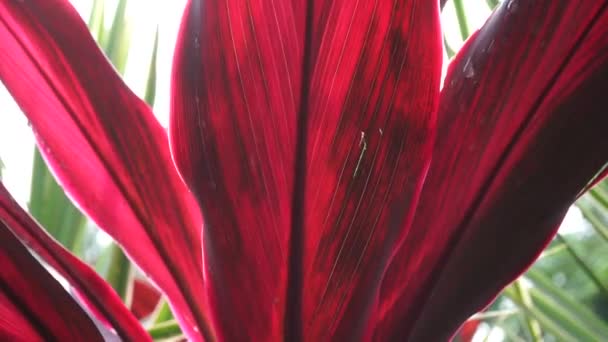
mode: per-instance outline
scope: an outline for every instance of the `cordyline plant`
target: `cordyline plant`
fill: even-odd
[[[111,235],[166,296],[185,334],[193,341],[448,340],[468,317],[488,304],[503,287],[525,270],[553,236],[570,204],[605,173],[608,159],[608,1],[584,0],[507,1],[455,56],[440,92],[442,53],[438,1],[423,0],[246,0],[188,1],[173,64],[171,120],[168,137],[147,106],[128,89],[100,51],[75,10],[64,0],[1,0],[0,5],[0,78],[29,119],[44,157],[67,192],[94,222]],[[112,329],[124,340],[148,340],[146,333],[107,284],[88,267],[59,246],[2,189],[0,212],[0,336],[26,340],[99,340],[103,338],[93,319]],[[29,254],[26,245],[69,281],[83,307]]]

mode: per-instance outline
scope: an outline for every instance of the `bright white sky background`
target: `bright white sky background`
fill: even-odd
[[[160,122],[166,127],[168,121],[169,99],[169,79],[173,49],[181,16],[186,0],[129,0],[128,11],[132,26],[131,48],[125,76],[126,82],[138,95],[143,96],[155,28],[159,25],[159,45],[157,71],[158,73],[155,112]],[[5,184],[21,205],[25,206],[28,200],[30,189],[31,167],[33,155],[33,137],[26,120],[4,87],[0,84],[0,159],[4,162],[3,179]],[[447,40],[453,50],[458,50],[462,43],[452,2],[449,1],[442,15],[442,21]],[[484,0],[465,0],[465,10],[471,32],[482,26],[490,12]],[[577,231],[586,225],[578,209],[571,209],[561,230],[569,232]],[[84,19],[88,20],[93,0],[71,0]],[[105,0],[109,9],[115,9],[118,0]],[[105,15],[109,27],[112,16],[111,11]],[[490,340],[501,340],[500,336],[493,336]],[[499,335],[503,332],[496,331]]]

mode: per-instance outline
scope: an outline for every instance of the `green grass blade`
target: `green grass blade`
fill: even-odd
[[[98,273],[103,276],[119,295],[127,306],[129,306],[132,300],[133,284],[133,278],[134,276],[130,261],[122,251],[118,245],[113,243],[103,251],[95,266]]]
[[[543,333],[539,322],[529,315],[524,315],[523,319],[529,335],[530,340],[538,342],[542,341]],[[519,300],[523,303],[528,306],[532,306],[532,300],[527,288],[523,285],[521,280],[516,280],[513,285],[516,294]]]
[[[34,155],[32,180],[32,184],[29,203],[28,205],[30,214],[38,220],[41,224],[51,235],[67,248],[76,252],[80,249],[79,244],[83,236],[86,232],[86,225],[87,219],[70,201],[53,177],[41,156],[40,151],[36,148]]]
[[[443,40],[444,46],[449,59],[451,59],[456,53],[451,47],[447,41],[444,34]]]
[[[510,299],[528,315],[534,318],[547,331],[556,337],[558,341],[580,341],[577,335],[567,330],[567,328],[547,315],[544,311],[535,306],[535,305],[523,302],[519,295],[517,293],[515,288],[511,286],[504,290],[504,294]]]
[[[597,209],[595,205],[582,199],[576,202],[576,206],[580,209],[582,214],[587,221],[591,224],[596,233],[600,236],[608,243],[608,225],[606,225],[600,216],[596,212]]]
[[[150,106],[154,105],[156,93],[157,66],[158,42],[159,36],[158,27],[155,32],[155,36],[153,48],[149,68],[148,77],[146,85],[146,89],[144,99]]]
[[[120,74],[124,73],[128,57],[130,43],[131,31],[129,22],[126,14],[127,0],[120,0],[110,29],[107,35],[107,40],[102,40],[101,43],[102,47],[113,64]]]
[[[88,25],[90,31],[93,37],[99,42],[101,42],[103,38],[104,26],[105,3],[104,0],[94,0],[91,13],[89,18]]]
[[[535,269],[530,269],[525,275],[526,278],[533,282],[534,286],[530,291],[531,295],[535,301],[540,298],[544,304],[544,308],[557,320],[563,323],[564,326],[568,326],[577,331],[584,331],[586,335],[593,336],[596,338],[608,336],[608,324],[601,319],[591,311],[563,290],[554,285],[552,281]]]
[[[463,41],[467,39],[469,37],[470,33],[467,21],[463,3],[463,0],[455,0],[453,1],[454,5],[456,14],[460,32],[462,37]]]
[[[604,190],[601,186],[597,186],[595,187],[589,191],[589,193],[598,203],[602,205],[603,208],[608,209],[608,192]]]
[[[499,0],[486,0],[486,2],[488,6],[491,10],[495,9],[498,4],[500,3]]]
[[[182,332],[176,320],[172,320],[160,323],[148,329],[148,332],[152,338],[156,341],[161,340],[172,339],[177,338],[182,336]]]
[[[585,274],[596,286],[602,293],[602,294],[608,298],[608,288],[601,280],[600,276],[596,274],[594,270],[588,265],[570,243],[560,234],[556,235],[556,239],[565,245],[567,251],[577,265]]]
[[[163,300],[156,314],[156,316],[153,321],[156,324],[174,319],[174,317],[170,308],[166,300]]]

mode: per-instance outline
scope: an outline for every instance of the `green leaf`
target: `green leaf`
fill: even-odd
[[[157,67],[158,42],[159,37],[158,26],[155,32],[155,36],[152,54],[151,57],[145,94],[144,99],[150,106],[154,106],[156,91],[156,81],[157,75],[156,71]]]
[[[174,317],[168,304],[164,299],[157,310],[156,316],[153,321],[156,324],[174,319]]]
[[[104,19],[105,5],[104,0],[94,0],[91,13],[89,18],[88,25],[90,31],[93,37],[99,42],[103,41],[104,25]]]
[[[528,315],[532,317],[537,321],[549,332],[553,335],[560,341],[580,341],[576,334],[572,334],[564,325],[557,322],[552,318],[548,316],[545,312],[534,305],[526,303],[518,296],[514,287],[508,287],[503,293],[518,306]],[[587,341],[588,339],[583,340]]]
[[[604,240],[608,242],[608,225],[605,224],[600,216],[595,212],[601,210],[591,202],[587,201],[586,202],[584,198],[576,202],[577,207],[581,210],[581,212],[585,218],[592,226],[596,233],[601,236]]]
[[[556,239],[565,245],[569,254],[573,258],[577,265],[587,276],[596,286],[602,293],[602,294],[608,298],[608,288],[601,280],[600,276],[588,265],[574,248],[568,241],[567,239],[560,234],[556,235]]]
[[[488,6],[491,10],[494,10],[499,3],[500,3],[499,0],[486,0],[486,2]]]
[[[111,61],[120,74],[124,74],[129,52],[131,34],[131,30],[126,13],[127,4],[127,0],[120,0],[110,29],[107,35],[107,39],[101,39],[100,44]]]
[[[455,0],[453,1],[461,36],[463,41],[465,40],[469,37],[470,33],[463,4],[463,0]]]
[[[589,193],[597,202],[603,206],[603,208],[608,210],[608,192],[604,190],[601,186],[597,186],[595,187],[589,191]]]
[[[539,342],[542,341],[543,334],[539,322],[529,315],[525,315],[524,320],[530,339],[531,340]],[[515,294],[519,300],[527,306],[532,306],[532,300],[527,288],[523,285],[521,280],[516,280],[513,285],[515,290]]]
[[[71,202],[65,194],[63,190],[58,184],[50,172],[41,156],[40,152],[36,148],[34,155],[32,181],[31,191],[29,203],[29,212],[56,239],[67,248],[77,254],[82,256],[83,248],[80,243],[86,233],[86,227],[87,219]]]
[[[182,332],[176,320],[172,320],[157,324],[150,328],[148,332],[154,341],[163,340],[176,338],[182,336]]]
[[[451,59],[456,53],[451,47],[447,41],[444,34],[443,40],[444,46],[449,59]]]
[[[535,269],[530,269],[524,276],[535,285],[529,289],[532,300],[541,311],[555,323],[566,329],[579,337],[581,341],[598,341],[603,340],[608,334],[608,324],[601,319],[586,307],[574,299],[568,293],[554,285],[552,281]]]
[[[117,244],[113,243],[104,250],[95,265],[96,271],[103,276],[119,295],[127,306],[129,306],[132,300],[133,284],[134,271],[129,260]]]

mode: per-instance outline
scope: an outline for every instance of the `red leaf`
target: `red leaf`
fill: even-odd
[[[99,313],[117,332],[123,339],[128,340],[146,341],[151,339],[139,322],[124,305],[119,297],[110,286],[87,265],[82,262],[59,244],[49,235],[26,213],[16,203],[0,182],[0,219],[10,226],[12,231],[26,245],[34,251],[69,282],[87,302],[95,312]]]
[[[135,316],[141,319],[146,317],[150,315],[155,309],[160,301],[161,295],[159,291],[155,289],[152,285],[143,280],[139,279],[135,279],[133,285],[133,297],[131,305],[131,310]]]
[[[430,161],[438,96],[441,62],[441,41],[438,4],[434,1],[344,1],[333,1],[327,13],[327,21],[310,86],[307,138],[307,150],[305,183],[303,235],[304,267],[301,288],[303,299],[302,330],[306,339],[359,340],[372,332],[373,314],[382,277],[393,254],[401,242],[410,224]]]
[[[290,1],[195,1],[188,2],[175,54],[172,89],[171,144],[176,163],[184,179],[198,199],[205,219],[203,240],[206,278],[209,282],[211,307],[217,322],[219,340],[277,340],[281,338],[286,272],[288,228],[290,221],[290,201],[293,178],[296,108],[298,103],[301,39],[294,25],[294,10]]]
[[[411,231],[393,262],[384,282],[376,338],[381,341],[391,337],[415,340],[444,340],[449,338],[468,317],[488,304],[500,290],[527,268],[551,239],[568,208],[586,184],[608,162],[608,137],[604,129],[608,127],[607,100],[604,91],[608,85],[608,11],[606,2],[588,1],[509,1],[502,6],[460,52],[450,67],[440,102],[438,139],[433,156],[433,160]]]
[[[40,341],[104,341],[95,325],[84,311],[52,276],[44,269],[11,232],[4,222],[0,219],[0,297],[0,340]]]
[[[17,306],[2,292],[0,292],[0,339],[8,341],[19,341],[44,342],[43,338],[36,329],[36,328],[22,310]]]
[[[153,116],[149,108],[128,89],[109,64],[90,36],[85,25],[72,7],[65,0],[0,1],[0,77],[32,124],[43,154],[64,188],[86,213],[121,244],[129,255],[164,291],[176,312],[188,336],[195,340],[210,335],[205,309],[200,238],[201,221],[196,204],[175,170],[170,155],[166,133]]]
[[[473,319],[469,319],[462,325],[459,331],[459,335],[461,339],[460,341],[463,342],[472,342],[474,337],[481,322],[479,320]]]
[[[198,199],[205,218],[204,241],[206,276],[209,281],[211,305],[223,340],[278,340],[295,328],[305,339],[342,338],[347,340],[369,333],[367,324],[382,274],[410,219],[429,163],[434,117],[438,99],[441,53],[437,3],[427,1],[395,2],[309,1],[314,17],[307,23],[304,1],[224,1],[190,1],[175,56],[171,132],[172,149],[180,172]],[[292,274],[303,274],[302,282],[294,281],[292,290],[301,300],[301,311],[291,294],[286,299],[287,263],[289,257],[294,258]],[[297,143],[304,144],[305,154],[304,170],[295,165]],[[293,242],[303,246],[290,250],[290,231],[295,233]],[[290,214],[301,207],[307,215],[303,218]],[[306,174],[301,179],[294,176],[298,170]],[[295,127],[301,119],[308,126]],[[306,134],[298,138],[297,128]]]

